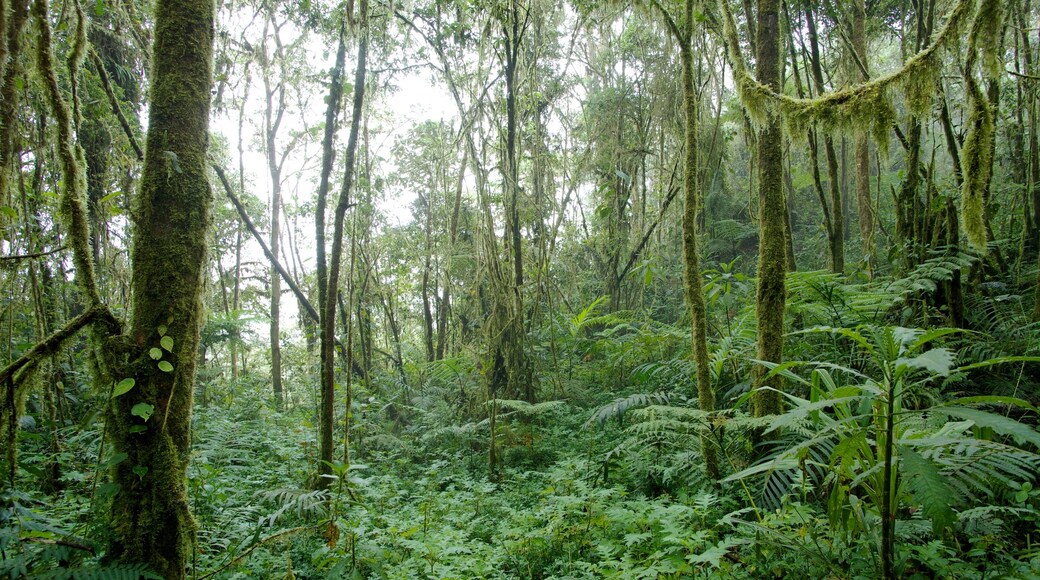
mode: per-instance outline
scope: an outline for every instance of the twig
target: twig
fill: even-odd
[[[144,161],[144,153],[137,140],[126,118],[112,89],[109,77],[102,61],[95,50],[91,49],[90,53],[93,63],[102,83],[103,87],[113,111],[137,156],[138,161]]]
[[[50,255],[65,250],[67,246],[61,246],[57,248],[43,252],[16,255],[0,256],[0,261],[16,261],[28,259],[33,259]]]

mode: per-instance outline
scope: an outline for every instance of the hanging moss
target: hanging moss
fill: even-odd
[[[967,131],[961,153],[961,162],[963,177],[961,208],[961,221],[969,242],[980,253],[986,253],[987,236],[985,203],[988,196],[992,173],[995,131],[994,112],[974,73],[978,53],[982,53],[982,73],[988,78],[993,78],[999,69],[999,56],[993,55],[996,51],[991,45],[1000,45],[995,42],[981,42],[983,38],[990,39],[999,37],[1003,21],[1003,14],[999,0],[981,0],[968,37],[968,52],[964,69],[965,90],[968,96],[968,106]],[[995,58],[998,63],[996,67],[987,61]]]
[[[726,0],[717,0],[723,23],[723,32],[738,94],[752,122],[759,126],[766,125],[770,115],[780,115],[784,120],[785,129],[790,139],[801,140],[814,123],[829,131],[869,132],[884,154],[890,129],[896,118],[896,110],[891,99],[895,93],[904,95],[910,112],[920,115],[929,111],[942,65],[943,48],[953,49],[966,25],[975,0],[959,0],[949,13],[946,23],[927,47],[906,61],[899,70],[867,82],[813,98],[793,98],[774,91],[756,81],[749,72],[741,50],[734,17]],[[990,30],[994,25],[986,16],[985,29]],[[984,4],[999,4],[1001,0],[984,0]]]
[[[82,149],[74,140],[70,111],[59,87],[54,67],[54,58],[51,51],[51,33],[47,0],[37,0],[33,3],[32,14],[39,30],[37,57],[37,65],[45,86],[47,98],[55,118],[58,141],[58,148],[64,188],[60,204],[62,216],[68,225],[76,272],[76,281],[91,307],[97,307],[101,302],[96,283],[95,269],[90,250],[90,230],[85,199],[86,183],[84,154]]]

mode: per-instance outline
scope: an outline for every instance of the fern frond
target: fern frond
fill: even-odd
[[[294,513],[298,518],[325,517],[330,493],[326,490],[308,490],[285,488],[259,492],[256,495],[264,500],[278,505],[277,510],[260,521],[266,520],[267,525],[273,525],[288,513]]]
[[[154,580],[162,580],[163,577],[150,571],[145,564],[120,564],[116,565],[95,568],[91,567],[55,570],[32,577],[48,580],[137,580],[141,579]]]
[[[909,447],[901,446],[898,450],[904,484],[916,502],[921,504],[924,514],[932,523],[934,533],[938,536],[957,520],[952,507],[959,503],[961,498],[955,489],[947,483],[947,478],[935,464]]]
[[[639,393],[625,397],[616,399],[612,402],[596,410],[590,418],[583,426],[583,428],[587,427],[593,423],[603,426],[608,420],[616,418],[620,421],[624,414],[631,409],[634,409],[654,404],[667,404],[670,398],[668,394],[664,393]]]

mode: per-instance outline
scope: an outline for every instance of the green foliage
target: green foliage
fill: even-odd
[[[996,502],[1020,482],[1034,479],[1040,468],[1040,456],[1034,452],[1040,437],[1032,426],[1017,419],[979,409],[980,405],[1014,406],[1035,414],[1031,403],[1008,397],[972,397],[928,406],[924,394],[937,382],[963,377],[970,371],[1018,362],[1040,362],[1037,358],[1007,357],[956,367],[953,351],[935,345],[959,332],[954,329],[923,330],[868,326],[856,328],[820,328],[806,332],[836,334],[852,342],[855,350],[866,355],[867,366],[861,370],[829,362],[769,364],[771,375],[781,376],[808,391],[808,399],[787,393],[790,409],[773,419],[767,431],[780,433],[783,442],[768,459],[730,476],[731,482],[765,476],[764,499],[772,504],[807,490],[826,499],[828,518],[833,528],[853,535],[874,534],[886,518],[898,518],[897,526],[909,522],[899,505],[919,506],[937,538],[963,532],[957,512],[985,502]],[[892,452],[892,487],[886,490],[883,470],[889,448]],[[804,366],[812,370],[807,379],[793,371]],[[889,516],[879,510],[887,504],[894,510]],[[889,432],[895,438],[888,447],[885,443]]]

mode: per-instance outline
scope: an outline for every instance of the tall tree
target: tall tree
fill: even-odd
[[[682,217],[683,254],[685,296],[691,319],[691,333],[693,357],[696,371],[696,387],[701,410],[709,413],[714,411],[715,393],[710,374],[710,362],[707,345],[707,316],[697,239],[697,217],[700,194],[698,172],[698,103],[694,77],[693,37],[695,24],[694,0],[686,0],[683,7],[682,28],[668,11],[655,1],[655,5],[661,14],[669,31],[679,45],[682,74],[684,125],[683,186],[684,192],[684,208]],[[701,432],[702,451],[708,475],[715,481],[721,476],[714,436],[714,426]],[[783,232],[781,221],[781,237]]]
[[[352,204],[350,200],[354,185],[356,157],[361,126],[367,68],[368,38],[368,0],[361,0],[357,21],[351,23],[356,29],[359,37],[357,59],[354,80],[351,125],[344,160],[344,174],[342,187],[334,210],[331,253],[326,263],[325,250],[325,214],[329,175],[332,163],[331,132],[335,132],[335,123],[341,87],[338,76],[344,61],[343,30],[339,31],[341,37],[328,106],[324,147],[322,178],[316,215],[320,316],[320,354],[321,358],[319,420],[319,472],[318,487],[327,487],[331,481],[334,444],[335,367],[334,360],[335,326],[340,274],[343,250],[346,211]],[[347,13],[345,20],[354,17]]]
[[[271,182],[269,245],[273,256],[277,259],[280,251],[281,237],[282,169],[285,159],[284,153],[279,160],[277,150],[277,137],[286,109],[285,98],[286,88],[284,82],[285,64],[280,32],[281,25],[274,19],[273,8],[270,4],[260,51],[265,100],[263,136],[268,171]],[[272,390],[277,408],[283,410],[283,391],[280,336],[281,277],[273,264],[270,269],[270,337]],[[273,83],[272,74],[273,60],[278,62],[283,79]],[[274,43],[273,55],[268,55],[268,40]],[[272,28],[270,36],[267,29]]]
[[[780,363],[783,353],[784,313],[786,296],[785,283],[785,216],[786,210],[783,187],[783,162],[781,120],[779,115],[770,114],[765,125],[759,132],[757,142],[758,151],[759,255],[757,275],[756,314],[757,322],[757,358],[762,361]],[[781,88],[780,52],[780,0],[759,0],[757,6],[756,77],[761,84],[779,93]],[[781,412],[781,399],[778,390],[759,390],[754,400],[754,414],[760,416]],[[755,372],[755,385],[762,388],[765,368],[757,365]]]
[[[201,315],[201,301],[212,200],[208,178],[207,155],[214,27],[213,0],[158,0],[155,10],[155,33],[151,61],[151,86],[146,153],[140,189],[135,206],[136,224],[132,255],[133,306],[128,334],[111,339],[104,352],[113,379],[134,378],[137,385],[126,394],[112,399],[109,420],[113,448],[128,457],[113,469],[113,481],[121,487],[112,504],[112,540],[108,555],[124,560],[145,562],[167,579],[183,578],[191,555],[195,528],[186,496],[186,471],[190,453],[192,404]]]

